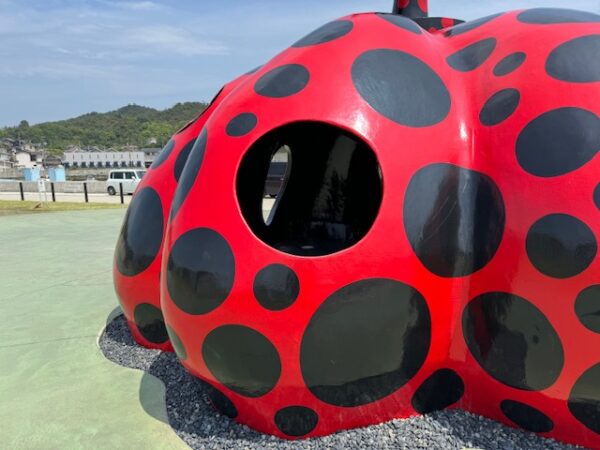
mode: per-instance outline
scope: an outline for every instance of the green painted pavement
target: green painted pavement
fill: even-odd
[[[96,344],[97,336],[109,316],[117,305],[111,278],[112,253],[125,210],[99,210],[0,217],[0,447],[10,449],[178,449],[188,448],[168,426],[164,400],[164,387],[159,380],[140,371],[123,368],[105,359]]]

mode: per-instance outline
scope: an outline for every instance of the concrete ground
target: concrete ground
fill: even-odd
[[[111,196],[105,193],[103,194],[95,194],[89,193],[88,198],[89,202],[106,203],[120,203],[120,195]],[[83,193],[56,193],[56,202],[84,202],[85,198]],[[20,200],[21,198],[19,192],[0,192],[0,200]],[[24,192],[25,200],[34,201],[40,201],[40,194],[37,192]],[[45,201],[52,202],[51,192],[47,192],[46,198],[42,193],[42,199]],[[124,198],[125,204],[129,204],[132,198],[132,195],[125,195]]]
[[[104,358],[96,343],[97,337],[110,315],[116,313],[117,303],[112,287],[111,266],[113,250],[125,210],[116,209],[0,217],[0,373],[0,447],[13,450],[127,449],[179,449],[188,448],[165,422],[164,385],[157,379],[140,371],[120,367]]]

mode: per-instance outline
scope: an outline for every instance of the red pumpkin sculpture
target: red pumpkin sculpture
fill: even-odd
[[[458,20],[427,17],[427,1],[399,1],[393,14],[355,14],[330,23],[309,34],[261,68],[226,86],[206,112],[173,138],[138,188],[125,220],[115,257],[115,285],[133,334],[142,345],[166,349],[170,341],[185,368],[214,387],[215,404],[236,420],[260,431],[286,438],[311,437],[450,407],[462,409],[564,441],[600,448],[600,307],[600,156],[600,15],[562,9],[537,9],[504,13],[453,26]],[[275,154],[286,155],[283,182],[268,218],[263,215],[264,186]]]

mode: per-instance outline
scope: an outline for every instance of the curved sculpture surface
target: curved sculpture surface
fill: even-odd
[[[397,12],[411,14],[357,14],[329,23],[306,36],[263,66],[225,86],[202,116],[174,136],[139,186],[129,208],[117,246],[114,273],[116,289],[135,339],[142,345],[169,350],[171,344],[184,367],[213,386],[215,407],[256,430],[286,438],[311,437],[450,407],[460,408],[563,441],[600,448],[600,260],[597,255],[600,227],[600,15],[556,8],[512,11],[449,27],[459,20],[426,17],[426,1],[399,2]],[[262,208],[270,164],[276,154],[285,154],[282,182],[268,218]]]

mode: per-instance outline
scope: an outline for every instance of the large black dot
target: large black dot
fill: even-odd
[[[338,20],[326,24],[315,30],[292,45],[292,47],[305,47],[324,43],[332,41],[348,34],[353,29],[353,22],[346,20]]]
[[[447,37],[461,34],[479,27],[502,15],[502,13],[499,13],[491,15],[485,17],[463,23],[453,27],[447,30],[444,34]]]
[[[434,125],[445,119],[449,112],[451,104],[450,94],[440,77],[426,64],[419,59],[405,52],[386,49],[377,49],[367,51],[359,56],[353,64],[352,69],[352,78],[356,88],[364,100],[378,112],[387,118],[399,124],[414,127],[424,127]]]
[[[150,342],[157,344],[163,344],[168,340],[168,336],[163,316],[161,310],[155,306],[147,303],[137,305],[134,311],[134,321],[139,331],[144,338]]]
[[[598,285],[593,285],[588,287],[579,293],[575,302],[575,313],[582,324],[588,329],[596,333],[600,333],[600,284]]]
[[[507,56],[497,63],[493,70],[493,74],[497,76],[503,76],[508,74],[512,72],[521,66],[524,62],[526,58],[526,54],[522,52],[516,52]]]
[[[503,400],[500,405],[502,411],[506,417],[520,427],[530,432],[543,433],[551,431],[554,426],[553,422],[548,416],[532,406],[517,401],[509,400]]]
[[[505,210],[501,192],[492,179],[482,173],[448,164],[432,164],[421,169],[411,178],[404,200],[404,224],[408,239],[417,256],[426,268],[435,274],[444,277],[457,277],[469,275],[482,268],[493,258],[502,240],[505,222]]]
[[[300,357],[302,374],[306,384],[312,393],[322,401],[336,406],[351,407],[367,404],[383,398],[393,393],[414,377],[425,361],[429,350],[431,335],[431,322],[428,306],[422,295],[411,286],[389,279],[366,279],[348,285],[340,289],[327,298],[314,314],[306,329],[302,340]]]
[[[298,437],[303,436],[311,432],[316,426],[318,422],[318,416],[316,412],[309,408],[302,406],[291,406],[279,410],[275,415],[274,420],[276,425],[281,432],[289,436]]]
[[[526,240],[526,250],[531,263],[542,273],[554,278],[567,278],[577,275],[587,269],[594,259],[597,252],[597,242],[591,229],[584,223],[575,217],[564,214],[551,214],[540,219],[529,229]]]
[[[280,98],[293,95],[303,90],[308,84],[310,77],[308,70],[304,66],[297,64],[288,64],[273,69],[260,77],[257,81],[254,87],[256,93],[263,96],[274,98]]]
[[[564,81],[578,83],[587,83],[600,81],[600,34],[577,37],[560,45],[551,52],[546,62],[546,71],[553,78]]]
[[[555,330],[541,311],[527,300],[518,296],[501,292],[493,292],[479,295],[469,303],[463,312],[462,323],[465,340],[470,351],[479,364],[490,376],[511,387],[529,391],[546,389],[556,381],[563,367],[564,355],[562,344]]]
[[[595,189],[594,192],[593,196],[594,202],[597,208],[600,210],[600,184],[598,184]]]
[[[584,109],[573,107],[564,107],[546,112],[529,122],[521,132],[518,137],[516,145],[516,154],[519,163],[524,170],[533,175],[543,177],[550,177],[562,175],[578,169],[590,161],[600,149],[600,118],[593,112]]]
[[[166,328],[168,335],[174,350],[177,356],[181,360],[187,360],[187,352],[183,343],[179,337],[176,333],[171,327],[167,325]]]
[[[193,185],[200,170],[203,161],[207,143],[207,132],[204,128],[197,140],[195,142],[183,169],[177,188],[175,192],[171,208],[171,216],[174,217],[185,200]]]
[[[187,143],[180,151],[176,159],[174,166],[174,176],[177,182],[179,180],[183,170],[189,157],[190,153],[194,146],[196,139],[194,138]]]
[[[208,399],[212,406],[220,413],[232,419],[236,418],[238,414],[237,409],[232,401],[224,394],[219,390],[210,385],[211,384],[205,383]]]
[[[229,136],[236,137],[242,136],[248,133],[256,127],[258,120],[255,114],[249,113],[242,113],[231,119],[226,128],[226,132]]]
[[[404,16],[395,14],[381,13],[377,13],[377,17],[378,16],[387,21],[398,27],[416,34],[421,34],[422,30],[420,26],[414,21]]]
[[[520,13],[517,18],[520,22],[530,24],[549,24],[572,23],[579,23],[600,22],[600,16],[589,12],[575,10],[556,8],[533,8]]]
[[[480,66],[490,57],[496,46],[496,38],[487,38],[474,43],[466,47],[451,55],[447,59],[447,63],[454,69],[462,72],[466,72],[474,70]]]
[[[235,263],[234,256],[226,240],[216,231],[206,228],[197,228],[187,232],[178,238],[172,248],[168,259],[167,270],[167,285],[169,293],[173,301],[181,310],[194,315],[205,314],[213,310],[222,304],[228,296],[233,285],[235,274]]]
[[[209,333],[205,339],[202,348],[202,354],[207,367],[216,379],[228,388],[241,395],[249,397],[259,397],[271,391],[276,385],[281,373],[281,363],[279,355],[273,344],[262,334],[250,328],[239,325],[226,325],[218,328]]]
[[[280,264],[272,264],[260,270],[255,279],[253,288],[255,297],[264,308],[275,311],[284,309],[293,304],[299,294],[300,287],[299,280],[295,272],[287,266]]]
[[[175,146],[175,139],[170,139],[162,150],[156,158],[152,164],[151,168],[156,169],[164,163],[169,157],[171,153]]]
[[[492,95],[485,103],[480,113],[480,120],[483,125],[490,126],[496,125],[502,122],[512,115],[518,106],[520,101],[520,92],[516,89],[508,88],[499,91]]]
[[[450,369],[440,369],[427,378],[416,391],[412,399],[412,407],[419,413],[424,414],[443,409],[457,402],[464,395],[464,382],[457,373]]]
[[[575,418],[589,429],[600,434],[600,364],[596,364],[583,373],[572,388],[568,401],[568,405],[569,409]]]
[[[118,271],[124,276],[134,276],[146,270],[153,263],[161,248],[164,222],[162,204],[159,196],[153,188],[146,187],[135,194],[127,212],[116,247],[115,256],[115,261]]]

